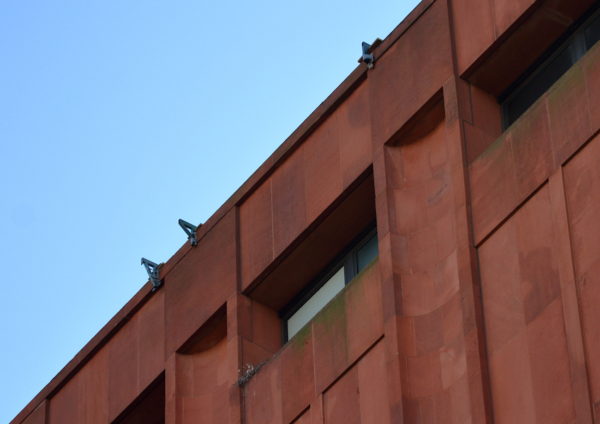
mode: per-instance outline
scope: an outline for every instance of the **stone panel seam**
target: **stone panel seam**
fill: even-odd
[[[481,373],[481,381],[483,393],[483,403],[485,419],[492,424],[494,419],[489,360],[481,278],[478,253],[475,244],[475,232],[473,224],[473,215],[471,197],[471,188],[465,131],[465,123],[462,116],[461,99],[460,80],[453,12],[453,9],[449,3],[447,9],[449,24],[449,34],[452,53],[453,85],[455,92],[454,100],[457,111],[457,122],[459,130],[463,183],[462,187],[465,205],[466,223],[466,229],[468,233],[468,250],[473,300],[473,305],[476,323],[477,340],[480,356],[479,368]],[[471,84],[469,84],[469,96],[468,101],[472,120],[473,118],[472,91]],[[495,22],[494,10],[491,6],[492,22]],[[450,97],[444,94],[444,102],[450,101]],[[497,37],[494,23],[494,36]]]
[[[324,387],[321,393],[322,395],[326,392],[332,387],[350,370],[374,348],[378,343],[384,339],[384,335],[382,334],[368,347],[364,351],[359,357],[349,364],[331,383]]]
[[[474,239],[474,247],[479,248],[492,236],[511,218],[533,197],[548,183],[548,178],[547,178],[537,187],[521,201],[485,235],[478,241]]]
[[[242,285],[243,283],[242,279],[241,264],[241,246],[240,223],[240,206],[234,206],[235,210],[235,245],[235,257],[236,265],[235,263],[236,281],[236,288],[237,294],[241,292]]]
[[[474,239],[474,246],[478,247],[483,243],[500,227],[512,216],[517,209],[518,209],[538,191],[543,185],[547,183],[548,179],[552,173],[556,172],[558,168],[554,168],[549,171],[545,179],[535,188],[521,201],[503,218],[498,222],[499,223],[481,237],[480,240]],[[555,165],[562,167],[564,166],[598,135],[600,134],[600,128],[595,131],[586,139],[580,142],[580,145],[570,154],[564,159],[562,163]]]
[[[292,424],[296,423],[298,419],[308,411],[310,410],[310,404],[309,404],[289,422]]]
[[[474,247],[479,248],[486,241],[509,219],[548,182],[551,173],[556,172],[556,169],[552,169],[543,181],[526,196],[521,201],[516,204],[514,208],[491,229],[485,235],[481,236],[480,240],[473,239]],[[559,165],[562,168],[590,142],[600,134],[600,127],[587,139],[583,141],[579,147],[563,161],[563,163]]]
[[[493,23],[494,39],[495,40],[499,39],[498,38],[498,30],[497,25],[495,8],[496,6],[496,0],[488,0],[488,3],[490,8],[491,22]]]
[[[562,207],[565,215],[567,230],[564,236],[567,240],[569,250],[570,262],[569,270],[574,284],[576,305],[579,322],[578,325],[580,333],[579,335],[582,345],[581,347],[584,355],[584,362],[583,367],[585,371],[588,398],[592,420],[594,422],[594,400],[591,385],[591,378],[588,365],[591,361],[584,341],[583,329],[582,325],[583,321],[583,314],[580,305],[581,294],[577,282],[577,276],[575,268],[575,261],[571,233],[568,205],[565,191],[563,166],[560,166],[556,173],[557,184],[560,185],[561,204],[553,207]],[[567,330],[565,326],[565,334],[567,334]]]
[[[600,134],[600,128],[599,128],[592,132],[592,134],[587,139],[583,140],[577,148],[569,155],[568,155],[562,163],[557,165],[558,166],[563,167],[579,153],[584,148],[594,139]]]

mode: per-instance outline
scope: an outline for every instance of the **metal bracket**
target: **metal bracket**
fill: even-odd
[[[362,59],[365,64],[366,64],[368,69],[369,69],[373,68],[375,59],[373,55],[370,52],[371,45],[365,42],[362,42]]]
[[[156,291],[160,287],[161,287],[163,283],[159,276],[159,265],[145,258],[141,258],[141,263],[145,268],[148,274],[149,279],[153,286],[152,291]]]
[[[181,227],[187,235],[191,245],[196,246],[198,242],[196,236],[196,232],[198,228],[198,226],[196,226],[182,219],[179,219],[178,222]]]

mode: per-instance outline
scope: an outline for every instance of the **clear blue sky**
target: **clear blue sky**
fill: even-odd
[[[176,221],[180,217],[196,224],[205,221],[357,65],[361,42],[385,37],[418,2],[398,0],[369,3],[349,0],[287,2],[275,1],[242,2],[170,1],[95,1],[4,0],[0,5],[0,283],[0,423],[12,419],[122,306],[148,280],[139,262],[142,255],[156,262],[166,261],[186,240]]]

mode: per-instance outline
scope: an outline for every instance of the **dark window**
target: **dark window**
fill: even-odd
[[[285,341],[292,337],[305,325],[358,274],[378,257],[378,243],[376,231],[372,229],[358,238],[311,284],[285,308],[281,315],[284,322],[284,337]]]
[[[378,255],[378,241],[376,235],[372,235],[362,246],[358,248],[356,252],[357,266],[357,274],[361,271],[375,259]]]
[[[165,381],[164,374],[161,374],[111,423],[114,424],[165,424]]]
[[[600,38],[600,16],[596,8],[578,23],[574,25],[572,30],[547,51],[532,67],[501,96],[499,100],[502,106],[503,124],[505,129],[514,122],[546,91],[594,45]]]
[[[586,29],[585,34],[586,32],[586,46],[589,50],[600,38],[600,16],[598,15],[592,19],[589,25]]]

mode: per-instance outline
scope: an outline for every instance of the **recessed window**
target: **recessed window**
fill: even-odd
[[[316,280],[285,308],[281,315],[284,320],[284,337],[286,341],[292,337],[301,329],[358,274],[378,257],[378,243],[375,229],[360,237],[346,249],[342,255],[328,267]]]
[[[596,9],[592,12],[588,13],[568,34],[552,47],[517,81],[499,98],[501,104],[503,117],[503,127],[506,128],[514,122],[591,48],[600,38],[600,16]]]
[[[165,379],[164,374],[161,374],[111,423],[114,424],[137,424],[141,423],[148,424],[165,424]]]

